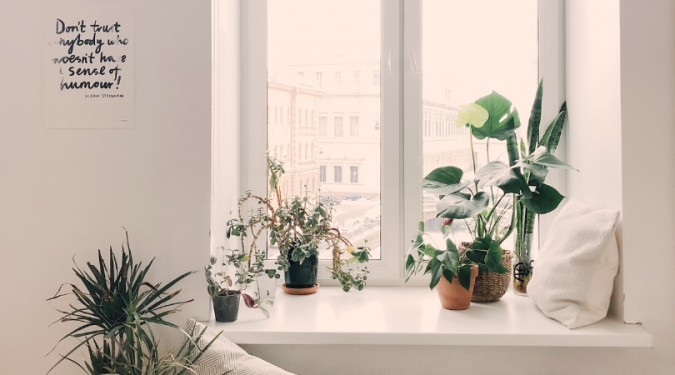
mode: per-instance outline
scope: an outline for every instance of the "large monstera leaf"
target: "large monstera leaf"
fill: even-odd
[[[512,193],[521,194],[527,198],[531,197],[531,193],[527,182],[519,170],[508,166],[504,163],[500,161],[493,161],[480,168],[476,173],[474,178],[480,189],[491,186],[499,187],[504,193]]]
[[[482,127],[489,117],[489,114],[486,109],[479,105],[474,103],[468,103],[470,104],[460,106],[460,111],[455,121],[456,128],[461,126],[470,125],[478,128]]]
[[[461,180],[463,173],[461,169],[451,166],[437,168],[429,173],[422,181],[422,189],[430,193],[438,195],[449,195],[460,191],[469,185],[469,180],[462,182]]]
[[[475,101],[475,103],[487,110],[489,117],[487,121],[480,127],[472,126],[472,133],[476,138],[481,140],[487,137],[504,141],[508,139],[520,125],[520,121],[517,110],[510,111],[512,103],[503,96],[494,91],[490,94]]]
[[[437,203],[437,217],[441,218],[458,219],[464,219],[473,217],[484,211],[488,207],[489,198],[486,192],[479,192],[472,198],[470,194],[459,192],[446,196]]]

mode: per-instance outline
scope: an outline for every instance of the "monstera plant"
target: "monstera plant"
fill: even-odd
[[[531,253],[534,224],[536,215],[545,214],[555,210],[564,198],[555,188],[544,183],[550,168],[567,169],[575,169],[553,155],[558,146],[563,129],[567,111],[566,102],[562,105],[557,115],[540,137],[541,112],[543,97],[543,79],[539,84],[531,112],[526,137],[519,140],[514,132],[506,138],[509,165],[499,161],[490,162],[478,171],[476,178],[484,186],[498,186],[506,191],[514,193],[513,203],[516,234],[515,243],[515,253],[517,261],[514,267],[514,292],[526,295],[527,284],[531,278],[533,269]],[[502,107],[511,104],[505,98]]]
[[[469,140],[473,161],[472,165],[474,174],[474,179],[463,179],[464,173],[462,169],[452,166],[437,168],[427,175],[422,181],[422,189],[431,194],[438,196],[437,217],[443,219],[442,231],[446,246],[438,246],[431,237],[424,232],[424,223],[420,223],[418,231],[406,256],[406,281],[414,274],[421,271],[428,259],[424,273],[431,273],[430,288],[440,287],[438,291],[444,308],[456,308],[444,302],[444,290],[456,280],[461,287],[467,291],[472,292],[473,281],[477,276],[477,270],[499,274],[509,273],[502,263],[502,252],[501,243],[513,232],[515,225],[512,216],[509,226],[502,225],[502,221],[509,210],[500,210],[500,205],[505,198],[517,194],[524,196],[531,196],[531,192],[521,175],[519,180],[515,171],[512,177],[507,175],[492,179],[492,163],[478,169],[475,159],[474,139],[485,140],[486,156],[490,162],[490,140],[504,141],[513,135],[520,124],[517,110],[511,110],[511,103],[498,93],[494,92],[472,103],[462,106],[456,124],[469,127]],[[461,250],[448,238],[453,221],[462,220],[473,237],[473,241]],[[467,293],[462,297],[470,302],[471,293]],[[458,309],[467,308],[468,304],[463,302]],[[460,289],[455,293],[463,293]]]
[[[531,275],[531,262],[529,258],[534,220],[534,215],[550,212],[558,206],[563,197],[556,189],[543,183],[549,168],[573,168],[552,155],[559,142],[566,111],[565,104],[541,138],[539,134],[543,88],[543,80],[538,88],[528,126],[527,141],[519,140],[516,131],[521,125],[518,112],[507,98],[494,91],[488,95],[461,107],[462,111],[458,115],[455,125],[469,127],[469,139],[472,157],[473,179],[463,179],[463,170],[453,166],[436,168],[422,180],[422,189],[439,197],[437,205],[437,218],[443,218],[442,232],[446,240],[445,249],[439,248],[425,232],[423,222],[406,257],[406,280],[423,269],[426,261],[425,273],[432,273],[430,287],[434,288],[443,278],[450,284],[455,276],[466,290],[470,289],[471,281],[468,267],[477,266],[481,271],[499,274],[508,272],[501,262],[502,250],[500,245],[515,231],[516,232],[515,251],[518,261],[514,270],[516,283],[526,271]],[[453,221],[463,220],[473,238],[472,242],[455,254],[455,244],[447,240]],[[506,142],[508,164],[498,160],[490,160],[490,142]],[[476,162],[474,140],[484,141],[487,163],[478,169]],[[504,224],[505,215],[510,216],[508,224]]]

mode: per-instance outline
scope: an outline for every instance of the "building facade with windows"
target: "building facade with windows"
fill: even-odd
[[[380,131],[382,126],[380,118],[380,73],[378,61],[362,62],[345,62],[340,63],[304,65],[288,65],[276,74],[303,87],[312,88],[325,94],[317,106],[316,161],[319,171],[318,179],[322,193],[343,197],[349,194],[356,194],[371,198],[380,197]],[[454,123],[459,109],[452,102],[452,93],[446,81],[439,79],[437,84],[425,89],[429,91],[423,102],[424,114],[424,156],[423,173],[426,174],[437,167],[453,165],[469,171],[471,165],[471,154],[468,145],[468,129],[455,127]]]
[[[318,146],[317,142],[318,124],[318,108],[325,95],[324,93],[301,85],[297,83],[283,83],[270,80],[268,84],[268,149],[269,153],[284,162],[285,173],[280,180],[281,191],[287,196],[300,195],[308,191],[313,192],[317,191],[319,187],[319,170],[317,159]]]

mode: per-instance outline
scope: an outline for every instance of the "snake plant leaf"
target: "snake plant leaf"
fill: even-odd
[[[472,126],[472,133],[477,139],[481,140],[487,137],[497,139],[503,141],[507,140],[514,132],[516,128],[520,127],[520,121],[517,110],[510,111],[511,101],[494,91],[489,95],[478,99],[475,103],[486,109],[489,114],[489,118],[482,127],[478,127]]]
[[[449,195],[460,191],[469,185],[469,181],[462,182],[461,179],[463,175],[463,171],[459,168],[451,166],[436,168],[425,177],[422,181],[422,189],[432,194],[441,195]]]
[[[519,159],[521,158],[519,153],[518,146],[518,140],[515,131],[506,141],[508,160],[510,166],[514,166]],[[522,151],[524,155],[524,150],[522,150]],[[522,138],[521,143],[522,145]]]
[[[455,121],[455,127],[461,127],[467,125],[467,124],[475,127],[476,128],[481,128],[488,119],[489,117],[488,111],[480,105],[473,103],[468,104],[460,106],[460,110],[457,117]]]
[[[480,192],[472,197],[468,194],[459,192],[449,195],[447,195],[437,203],[437,218],[464,219],[472,217],[477,215],[487,208],[489,201],[488,193]]]
[[[475,181],[478,182],[478,187],[481,189],[488,186],[495,186],[500,188],[505,193],[512,193],[521,194],[526,197],[531,197],[531,192],[525,179],[518,169],[512,168],[499,161],[493,161],[480,168],[475,175]]]
[[[552,168],[565,169],[576,170],[575,168],[559,159],[551,153],[543,146],[541,146],[531,155],[525,158],[533,164],[539,164],[548,167]]]
[[[549,152],[553,153],[556,151],[563,129],[567,111],[566,102],[562,105],[558,114],[551,123],[548,127],[541,139],[539,144],[546,147]]]
[[[457,276],[459,282],[461,286],[468,290],[470,289],[471,275],[471,267],[468,265],[463,265],[463,266],[459,268]]]
[[[533,153],[537,147],[539,143],[539,132],[541,116],[542,101],[543,91],[543,79],[540,81],[530,115],[527,133],[528,143],[529,147],[528,149],[529,155]]]
[[[545,214],[555,210],[564,198],[555,188],[545,184],[537,186],[530,199],[521,199],[522,204],[530,211],[537,214]]]

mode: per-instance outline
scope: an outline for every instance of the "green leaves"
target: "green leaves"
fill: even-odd
[[[484,108],[489,113],[489,118],[482,127],[472,126],[472,134],[478,139],[482,139],[489,137],[503,141],[507,139],[513,134],[515,129],[520,127],[520,121],[517,110],[510,111],[511,105],[511,101],[494,91],[490,94],[475,101],[475,103]]]
[[[478,170],[475,175],[475,179],[478,183],[478,187],[481,188],[492,186],[497,186],[505,193],[512,193],[521,194],[527,197],[532,196],[526,181],[519,170],[512,168],[499,161],[494,161],[485,165]]]
[[[557,158],[544,147],[542,146],[537,149],[533,154],[524,159],[532,164],[539,164],[547,167],[563,169],[569,169],[576,170],[575,168]]]
[[[463,265],[463,266],[459,268],[457,276],[459,282],[462,287],[467,290],[470,290],[471,276],[471,266],[469,265]]]
[[[118,262],[111,248],[108,265],[98,251],[98,266],[87,263],[88,273],[77,267],[73,270],[86,289],[86,295],[76,285],[70,284],[76,303],[71,303],[69,311],[59,311],[64,314],[57,322],[77,322],[80,326],[62,338],[82,339],[75,349],[85,344],[89,351],[92,364],[86,364],[88,368],[106,368],[105,373],[139,374],[145,363],[151,363],[157,347],[149,323],[160,324],[175,328],[179,328],[163,319],[168,315],[174,313],[184,304],[191,301],[177,302],[172,301],[181,291],[168,292],[170,288],[193,272],[187,272],[164,285],[150,283],[145,279],[153,262],[143,268],[141,263],[134,263],[127,234],[126,248],[122,247],[121,262]],[[69,356],[75,351],[72,350],[58,361],[57,365],[65,360],[74,362]],[[103,356],[95,341],[103,339],[104,351]],[[66,296],[57,292],[55,299]],[[117,343],[109,347],[108,342]]]
[[[437,217],[441,218],[460,219],[466,219],[477,215],[487,208],[489,201],[488,193],[480,192],[473,197],[469,194],[458,192],[453,194],[447,195],[437,203]]]
[[[464,172],[459,168],[451,166],[438,168],[429,173],[422,181],[422,189],[430,193],[438,195],[449,195],[460,191],[469,185],[470,181],[460,182]]]
[[[557,148],[562,133],[567,111],[566,102],[561,106],[559,113],[549,126],[539,142],[539,144],[545,147],[550,153],[554,153]]]
[[[530,199],[522,199],[521,202],[529,210],[537,214],[546,214],[556,209],[564,197],[554,188],[546,184],[542,184],[537,187]]]
[[[481,238],[476,238],[472,246],[472,251],[486,251],[484,262],[487,269],[491,272],[502,274],[509,272],[501,263],[502,255],[503,252],[498,242],[493,240],[489,235]]]
[[[527,153],[532,154],[535,150],[539,142],[539,130],[541,117],[541,113],[543,90],[543,78],[539,84],[531,112],[528,127],[527,137],[528,137],[529,152]]]
[[[459,254],[457,249],[453,243],[449,239],[446,241],[448,249],[444,251],[438,251],[435,255],[436,259],[438,259],[444,267],[454,272],[455,272],[459,263]]]
[[[468,124],[477,128],[481,128],[488,119],[489,115],[488,111],[480,105],[473,103],[468,104],[459,106],[462,110],[459,112],[455,122],[456,127],[460,127]]]

